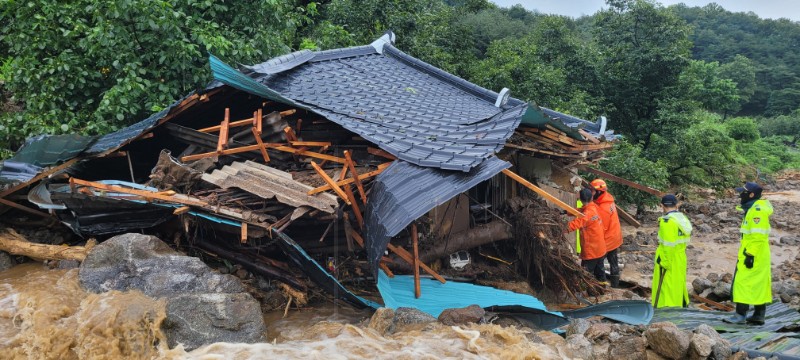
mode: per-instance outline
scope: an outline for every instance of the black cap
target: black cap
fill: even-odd
[[[752,192],[759,192],[763,189],[762,188],[761,186],[754,182],[746,182],[743,187],[739,187],[735,188],[736,191],[740,193],[745,191]]]
[[[579,193],[579,197],[582,203],[588,203],[592,201],[592,192],[591,190],[587,188],[583,188]]]
[[[678,201],[675,195],[671,194],[668,194],[663,196],[661,200],[661,204],[667,206],[676,206],[678,202]]]

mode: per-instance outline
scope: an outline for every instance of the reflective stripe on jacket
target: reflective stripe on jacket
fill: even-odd
[[[580,240],[581,249],[580,258],[586,260],[596,259],[602,257],[606,254],[606,250],[603,225],[600,215],[598,213],[598,206],[594,202],[590,202],[582,207],[583,217],[577,218],[571,221],[568,225],[570,230],[574,231],[580,229]]]
[[[606,251],[611,251],[620,247],[623,240],[621,230],[620,222],[613,196],[607,192],[605,192],[594,201],[598,205],[599,209],[598,212],[604,225],[604,234],[606,242]]]
[[[655,307],[680,307],[690,303],[686,284],[687,262],[685,250],[691,236],[692,226],[689,220],[684,214],[674,210],[659,218],[659,227],[658,236],[659,244],[655,254],[655,262],[652,287],[651,301]],[[665,270],[664,277],[661,288],[658,304],[654,304],[660,279],[661,268]]]
[[[769,218],[773,212],[773,208],[769,201],[761,199],[755,202],[748,210],[743,219],[740,229],[742,235],[732,289],[732,297],[734,302],[755,305],[765,304],[772,302],[771,279],[771,257],[769,245],[769,236],[771,229]],[[747,268],[745,261],[749,255],[753,257],[753,268]]]

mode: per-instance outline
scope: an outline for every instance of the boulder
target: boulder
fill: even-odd
[[[567,326],[566,333],[567,336],[578,334],[583,336],[592,324],[587,320],[583,318],[579,318],[570,320],[570,324]]]
[[[720,279],[719,274],[715,273],[712,272],[707,275],[706,278],[713,283],[717,282]]]
[[[612,329],[610,325],[603,323],[595,323],[588,328],[584,334],[586,338],[592,341],[596,342],[601,339],[607,338],[612,331]]]
[[[714,295],[718,296],[721,299],[730,299],[731,295],[732,285],[729,283],[721,281],[719,281],[715,286],[713,291]]]
[[[411,329],[419,329],[429,324],[437,321],[437,319],[430,315],[414,308],[401,307],[395,310],[392,326],[389,332],[403,331]]]
[[[797,280],[791,279],[788,279],[784,280],[782,285],[783,285],[782,293],[790,297],[800,295],[800,284]]]
[[[438,318],[438,319],[442,324],[450,326],[471,323],[480,323],[486,311],[478,305],[471,305],[464,308],[447,309],[442,312]]]
[[[720,281],[731,284],[734,276],[730,273],[725,273],[720,276]]]
[[[649,348],[647,348],[646,353],[646,359],[649,360],[667,360],[666,358],[660,355],[651,349]]]
[[[647,360],[646,352],[647,342],[642,336],[625,336],[609,344],[608,353],[609,359],[622,360]]]
[[[729,342],[723,338],[711,327],[705,324],[702,324],[693,331],[695,335],[701,334],[710,339],[712,344],[711,347],[711,352],[707,359],[714,360],[723,360],[728,358],[731,354],[731,346]],[[692,341],[695,342],[694,334]],[[691,345],[694,346],[698,345]]]
[[[582,334],[571,334],[573,335],[568,335],[566,339],[568,348],[572,351],[573,355],[577,358],[588,360],[592,358],[592,343]]]
[[[382,308],[377,309],[371,318],[367,327],[374,330],[380,334],[383,335],[387,334],[390,330],[393,324],[393,320],[395,314],[393,309],[389,308],[382,307]]]
[[[791,246],[800,244],[800,237],[798,236],[782,236],[780,239],[780,243],[784,245],[789,245]]]
[[[695,278],[692,282],[692,287],[694,290],[696,294],[700,294],[707,289],[713,287],[714,285],[710,280],[703,278],[697,277],[699,278]]]
[[[0,251],[0,271],[3,271],[8,269],[14,266],[15,262],[11,256],[7,253],[2,251]]]
[[[647,340],[649,347],[662,356],[669,359],[682,359],[687,355],[689,348],[691,339],[690,335],[677,328],[675,324],[667,322],[654,323],[646,330],[644,334]]]
[[[698,333],[694,333],[691,339],[689,351],[689,360],[704,360],[711,355],[713,344],[714,346],[714,341],[706,335]]]
[[[138,290],[151,297],[166,299],[166,320],[161,324],[169,345],[184,344],[185,349],[192,350],[202,345],[217,342],[261,342],[265,340],[266,328],[258,301],[245,291],[240,281],[235,276],[216,274],[199,259],[182,255],[172,249],[156,237],[130,233],[114,237],[94,246],[80,266],[79,277],[81,285],[87,290],[93,292]]]

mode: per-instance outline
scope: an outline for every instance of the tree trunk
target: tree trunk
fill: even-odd
[[[447,256],[452,253],[462,250],[467,250],[482,245],[491,243],[497,241],[511,239],[513,235],[511,226],[501,221],[495,221],[493,222],[451,235],[449,239],[445,240],[439,240],[433,248],[427,250],[420,255],[420,260],[425,263],[428,263],[439,258]],[[410,271],[411,267],[401,259],[398,258],[389,266],[401,270]]]
[[[77,246],[49,245],[29,242],[23,237],[12,230],[8,230],[7,232],[0,234],[0,250],[7,252],[14,255],[20,255],[43,260],[72,260],[83,261],[91,247]]]

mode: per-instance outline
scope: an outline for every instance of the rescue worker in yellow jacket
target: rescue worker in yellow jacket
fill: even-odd
[[[741,209],[745,212],[740,229],[742,235],[732,285],[732,299],[736,306],[736,313],[724,321],[738,324],[747,323],[759,325],[763,325],[765,321],[766,305],[772,302],[771,279],[771,264],[769,244],[769,237],[771,229],[769,218],[773,212],[773,208],[769,201],[761,198],[763,188],[754,182],[747,182],[744,186],[736,189],[740,196]],[[754,305],[754,312],[752,316],[746,317],[750,305]]]
[[[665,214],[659,218],[659,227],[658,236],[659,244],[655,254],[655,263],[653,276],[651,301],[656,308],[665,307],[687,307],[689,303],[689,297],[686,283],[687,265],[686,248],[690,240],[692,225],[687,216],[678,211],[678,202],[675,195],[667,194],[661,198],[662,209]]]

